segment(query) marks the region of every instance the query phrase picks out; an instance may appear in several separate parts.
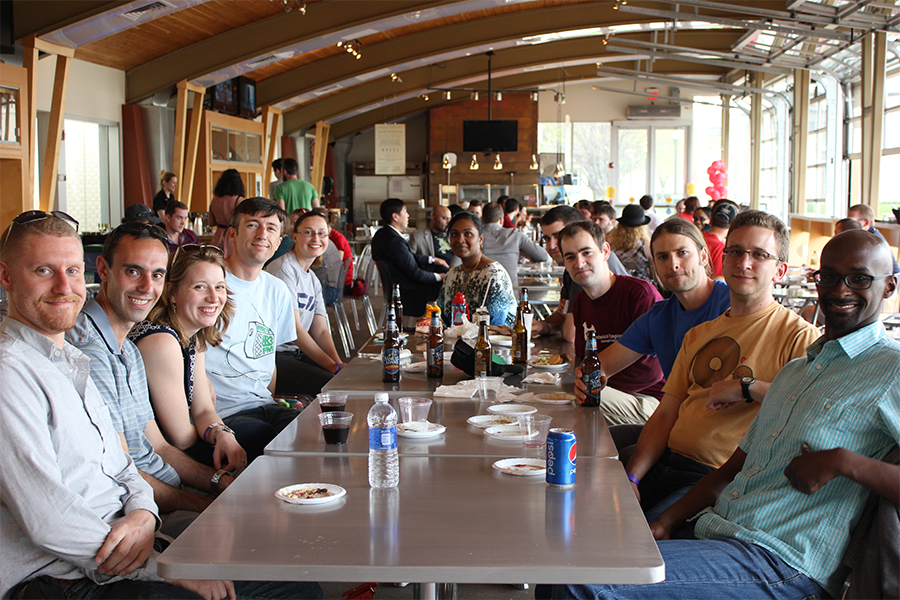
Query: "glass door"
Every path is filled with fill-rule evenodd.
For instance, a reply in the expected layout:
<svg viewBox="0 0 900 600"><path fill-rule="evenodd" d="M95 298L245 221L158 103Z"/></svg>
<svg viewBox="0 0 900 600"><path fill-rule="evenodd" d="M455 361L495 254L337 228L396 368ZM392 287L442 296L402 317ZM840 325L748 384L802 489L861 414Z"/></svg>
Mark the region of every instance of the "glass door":
<svg viewBox="0 0 900 600"><path fill-rule="evenodd" d="M626 122L614 123L612 140L615 145L611 153L615 158L610 183L616 187L615 205L626 205L631 197L636 200L645 194L653 195L658 205L662 206L666 197L671 197L674 202L683 197L690 167L689 124L682 122L655 124L644 122Z"/></svg>

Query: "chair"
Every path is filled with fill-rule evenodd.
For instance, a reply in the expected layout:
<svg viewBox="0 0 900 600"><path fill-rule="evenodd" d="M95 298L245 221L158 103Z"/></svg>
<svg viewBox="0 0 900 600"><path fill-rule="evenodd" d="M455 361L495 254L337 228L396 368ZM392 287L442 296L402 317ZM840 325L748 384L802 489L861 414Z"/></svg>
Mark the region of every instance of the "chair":
<svg viewBox="0 0 900 600"><path fill-rule="evenodd" d="M345 357L349 359L351 351L355 349L352 332L343 302L345 285L343 286L349 266L351 258L348 257L342 261L338 279L339 285L337 286L338 294L336 299L331 305L327 305L326 308L333 308L335 315L335 319L341 341L343 345Z"/></svg>
<svg viewBox="0 0 900 600"><path fill-rule="evenodd" d="M378 321L378 326L381 327L385 326L388 306L392 300L393 283L390 274L390 269L388 265L383 265L383 261L372 260L376 265L381 283L383 295L383 302L381 314ZM402 327L402 323L398 326Z"/></svg>
<svg viewBox="0 0 900 600"><path fill-rule="evenodd" d="M373 273L375 266L371 258L371 246L366 244L356 260L356 274L361 274L367 284L369 291L364 295L360 297L350 297L351 305L354 311L354 316L357 330L359 330L359 322L356 309L356 300L359 299L363 305L367 326L369 330L370 336L375 334L377 330L377 324L375 320L374 312L369 295L373 289L370 282L373 278Z"/></svg>

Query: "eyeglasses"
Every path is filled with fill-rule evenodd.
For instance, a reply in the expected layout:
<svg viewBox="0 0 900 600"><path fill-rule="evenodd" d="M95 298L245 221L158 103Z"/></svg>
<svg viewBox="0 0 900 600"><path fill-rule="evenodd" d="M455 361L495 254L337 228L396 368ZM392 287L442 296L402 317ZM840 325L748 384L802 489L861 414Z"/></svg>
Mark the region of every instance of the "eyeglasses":
<svg viewBox="0 0 900 600"><path fill-rule="evenodd" d="M13 219L10 225L7 229L3 244L5 244L14 225L23 225L32 223L52 217L54 217L64 221L73 227L77 233L79 229L79 222L65 212L59 211L50 211L49 213L41 210L30 210L22 213Z"/></svg>
<svg viewBox="0 0 900 600"><path fill-rule="evenodd" d="M723 258L730 258L734 260L739 260L746 254L750 255L752 261L759 263L769 260L780 260L777 256L761 250L746 250L735 247L723 249Z"/></svg>
<svg viewBox="0 0 900 600"><path fill-rule="evenodd" d="M843 281L848 288L853 289L869 289L875 279L882 279L892 277L892 275L878 276L874 276L862 274L853 274L841 275L833 273L824 273L821 271L815 271L812 276L817 287L829 288L837 286L840 281Z"/></svg>
<svg viewBox="0 0 900 600"><path fill-rule="evenodd" d="M185 244L177 248L172 260L173 264L181 253L187 256L194 255L202 255L207 252L207 256L212 255L224 258L224 252L219 246L203 244Z"/></svg>
<svg viewBox="0 0 900 600"><path fill-rule="evenodd" d="M329 236L329 232L325 230L314 231L314 230L307 229L299 232L303 237L311 238L315 236L322 238L326 238Z"/></svg>

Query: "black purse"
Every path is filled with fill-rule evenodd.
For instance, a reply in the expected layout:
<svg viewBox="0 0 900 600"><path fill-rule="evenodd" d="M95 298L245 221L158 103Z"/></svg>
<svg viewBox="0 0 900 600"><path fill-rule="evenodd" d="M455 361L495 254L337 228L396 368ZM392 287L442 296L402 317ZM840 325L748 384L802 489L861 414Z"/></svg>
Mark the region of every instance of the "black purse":
<svg viewBox="0 0 900 600"><path fill-rule="evenodd" d="M471 377L475 377L475 354L472 346L460 339L456 343L451 358L451 363ZM517 365L505 365L494 362L491 362L491 376L501 376L518 375L524 373L524 367Z"/></svg>

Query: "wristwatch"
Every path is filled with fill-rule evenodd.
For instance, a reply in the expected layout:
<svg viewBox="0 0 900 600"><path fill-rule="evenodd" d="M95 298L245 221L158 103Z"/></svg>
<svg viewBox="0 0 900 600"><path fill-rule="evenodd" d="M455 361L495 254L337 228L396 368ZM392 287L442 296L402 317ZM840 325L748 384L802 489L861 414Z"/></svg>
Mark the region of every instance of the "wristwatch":
<svg viewBox="0 0 900 600"><path fill-rule="evenodd" d="M221 493L219 489L219 484L222 477L229 474L225 469L220 469L213 475L210 481L210 487L211 491L217 495Z"/></svg>
<svg viewBox="0 0 900 600"><path fill-rule="evenodd" d="M745 403L752 403L754 400L750 393L750 386L754 384L757 381L755 377L751 376L745 376L740 379L742 394L745 399Z"/></svg>

